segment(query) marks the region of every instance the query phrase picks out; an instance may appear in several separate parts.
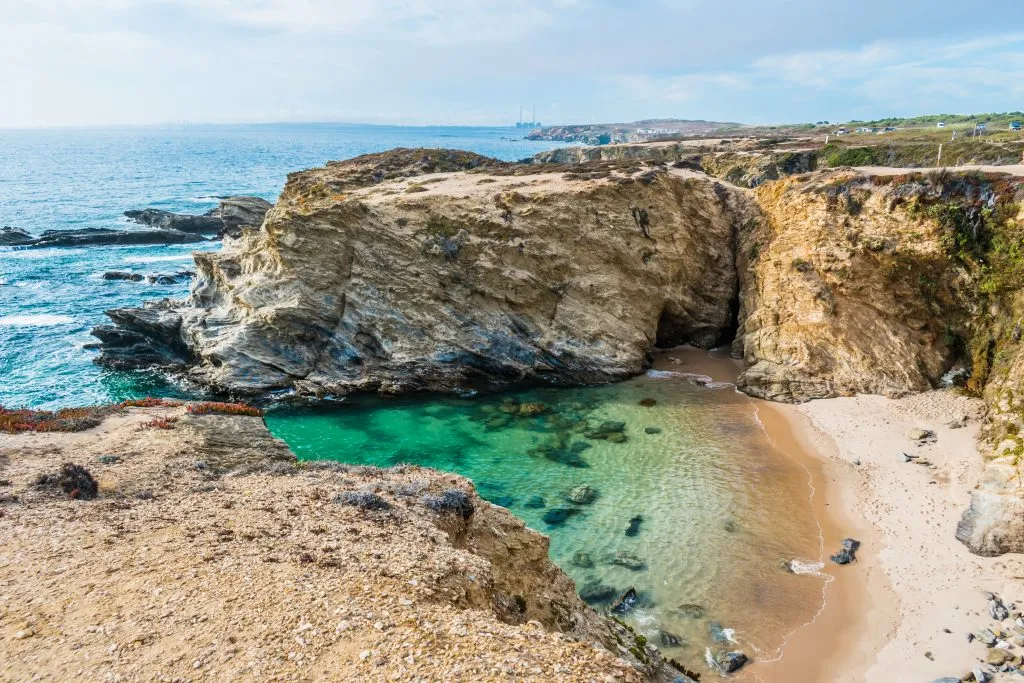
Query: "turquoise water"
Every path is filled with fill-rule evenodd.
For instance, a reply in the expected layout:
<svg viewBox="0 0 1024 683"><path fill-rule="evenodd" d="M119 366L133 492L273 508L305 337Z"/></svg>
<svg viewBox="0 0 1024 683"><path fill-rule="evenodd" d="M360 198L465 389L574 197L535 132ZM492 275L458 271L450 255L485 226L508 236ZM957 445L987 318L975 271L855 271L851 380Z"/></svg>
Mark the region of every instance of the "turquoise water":
<svg viewBox="0 0 1024 683"><path fill-rule="evenodd" d="M340 406L272 411L267 425L302 457L382 466L409 463L455 472L471 477L482 497L508 508L533 528L551 536L551 557L575 579L579 588L607 594L593 601L598 608L633 585L640 593L642 605L625 617L652 641L695 670L705 670L705 649L723 647L712 635L715 622L732 631L738 646L760 661L776 657L785 634L810 620L820 606L824 577L781 570L779 561L797 559L810 566L820 558L819 535L809 503L808 474L800 465L771 448L750 401L728 385L697 386L680 374L656 373L614 385L576 389L539 389L499 396L472 398L358 399ZM588 438L601 423L624 422L625 443ZM566 493L584 484L598 491L590 504L572 504ZM615 559L624 551L644 565L639 570L624 566ZM684 639L686 646L665 646L662 629ZM640 519L636 535L625 533L636 519ZM698 617L688 605L698 605L705 613ZM639 405L643 399L655 399L654 407ZM550 515L570 515L562 524ZM523 416L541 406L544 414Z"/></svg>
<svg viewBox="0 0 1024 683"><path fill-rule="evenodd" d="M508 160L520 159L557 145L521 140L521 132L506 128L364 126L333 124L281 124L241 126L193 126L176 129L117 129L0 131L0 224L38 231L92 227L131 228L122 211L150 206L178 212L201 213L217 205L216 195L247 194L275 200L289 172L365 153L383 151L397 146L457 147ZM188 285L164 286L101 280L104 270L132 270L144 274L173 272L190 266L196 245L143 247L99 247L37 251L0 248L0 405L46 407L88 404L148 394L180 393L177 388L151 376L107 372L91 364L94 352L83 348L94 325L106 322L103 310L140 304L147 299L184 296ZM215 242L198 248L218 248Z"/></svg>

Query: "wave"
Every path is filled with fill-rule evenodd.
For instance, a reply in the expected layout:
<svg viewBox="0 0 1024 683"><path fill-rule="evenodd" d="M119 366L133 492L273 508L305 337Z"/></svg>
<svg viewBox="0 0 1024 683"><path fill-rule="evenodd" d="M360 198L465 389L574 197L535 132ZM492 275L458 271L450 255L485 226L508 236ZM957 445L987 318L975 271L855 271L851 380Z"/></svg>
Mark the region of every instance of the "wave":
<svg viewBox="0 0 1024 683"><path fill-rule="evenodd" d="M143 256L130 258L128 261L133 263L137 262L144 263L182 261L191 261L192 259L191 252L185 252L183 253L174 255L152 256Z"/></svg>
<svg viewBox="0 0 1024 683"><path fill-rule="evenodd" d="M34 315L20 315L0 316L0 326L13 327L43 327L60 325L72 323L76 320L71 316L48 314L36 314Z"/></svg>
<svg viewBox="0 0 1024 683"><path fill-rule="evenodd" d="M815 562L796 559L792 559L788 564L791 571L795 574L802 575L825 576L821 571L825 566L824 562Z"/></svg>

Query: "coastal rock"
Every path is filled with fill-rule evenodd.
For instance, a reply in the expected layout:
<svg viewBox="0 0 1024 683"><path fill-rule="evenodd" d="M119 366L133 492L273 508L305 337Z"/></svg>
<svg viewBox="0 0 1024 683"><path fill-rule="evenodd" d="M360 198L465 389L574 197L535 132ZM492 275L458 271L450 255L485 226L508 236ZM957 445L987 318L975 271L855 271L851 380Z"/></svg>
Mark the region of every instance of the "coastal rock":
<svg viewBox="0 0 1024 683"><path fill-rule="evenodd" d="M173 230L182 232L204 234L216 234L222 229L223 223L220 219L205 215L178 214L158 209L148 208L141 210L129 210L124 212L125 216L135 222L155 228L166 230Z"/></svg>
<svg viewBox="0 0 1024 683"><path fill-rule="evenodd" d="M239 237L243 227L258 228L262 223L268 211L272 208L272 204L259 197L247 196L231 196L222 199L217 207L206 214L206 216L220 220L223 224L218 233L232 237Z"/></svg>
<svg viewBox="0 0 1024 683"><path fill-rule="evenodd" d="M101 357L105 366L117 369L156 368L168 369L185 367L191 361L191 353L181 334L182 317L167 306L158 304L139 308L120 309L107 312L114 324L95 327L92 333L99 338L105 352Z"/></svg>
<svg viewBox="0 0 1024 683"><path fill-rule="evenodd" d="M0 246L19 246L26 245L32 242L34 238L30 233L23 229L10 226L3 226L0 230Z"/></svg>
<svg viewBox="0 0 1024 683"><path fill-rule="evenodd" d="M629 551L618 551L608 560L611 564L623 567L634 571L638 571L644 569L646 565L643 561L633 553Z"/></svg>
<svg viewBox="0 0 1024 683"><path fill-rule="evenodd" d="M715 658L715 662L718 667L723 673L730 674L740 669L748 662L748 658L744 653L736 651L723 651L716 654Z"/></svg>
<svg viewBox="0 0 1024 683"><path fill-rule="evenodd" d="M218 206L202 215L180 214L153 208L125 211L124 215L135 222L159 229L209 235L213 234L240 237L242 226L259 227L272 205L262 198L249 196L233 196L221 199Z"/></svg>
<svg viewBox="0 0 1024 683"><path fill-rule="evenodd" d="M204 236L173 230L115 230L99 228L85 228L72 230L45 230L37 236L10 242L7 246L23 246L31 248L103 246L118 245L186 244L205 241Z"/></svg>
<svg viewBox="0 0 1024 683"><path fill-rule="evenodd" d="M599 492L593 487L584 484L573 488L566 495L567 499L571 502L578 505L586 505L594 502L599 497Z"/></svg>
<svg viewBox="0 0 1024 683"><path fill-rule="evenodd" d="M195 359L188 373L198 383L251 394L289 387L312 396L370 390L386 393L504 385L532 380L577 384L622 379L642 371L652 344L710 346L728 338L736 289L732 251L735 218L729 192L714 182L661 171L643 179L625 174L600 180L568 181L559 173L512 176L460 172L436 174L423 192L405 196L406 180L386 180L367 187L349 189L369 157L293 175L261 228L227 244L219 251L196 254L198 277L189 300L173 305L182 321L182 336ZM101 358L128 356L104 343Z"/></svg>
<svg viewBox="0 0 1024 683"><path fill-rule="evenodd" d="M625 532L626 537L634 537L638 535L640 530L640 527L644 520L643 515L637 515L629 520L629 524Z"/></svg>
<svg viewBox="0 0 1024 683"><path fill-rule="evenodd" d="M639 601L637 592L634 587L630 587L612 603L609 609L611 613L619 615L626 614L638 605Z"/></svg>
<svg viewBox="0 0 1024 683"><path fill-rule="evenodd" d="M750 231L741 232L737 255L741 285L739 328L733 350L747 365L737 382L742 391L760 398L790 402L863 393L896 397L933 388L958 357L957 339L968 335L965 325L975 307L964 266L945 246L948 228L925 209L977 196L965 185L931 183L928 179L868 178L849 171L830 171L789 177L759 186L754 193L762 215Z"/></svg>
<svg viewBox="0 0 1024 683"><path fill-rule="evenodd" d="M107 271L102 276L104 280L113 281L123 281L140 282L146 278L141 274L122 271Z"/></svg>
<svg viewBox="0 0 1024 683"><path fill-rule="evenodd" d="M829 557L833 562L840 565L848 564L852 562L856 559L855 555L860 546L860 542L851 538L847 538L842 541L840 550L835 554Z"/></svg>

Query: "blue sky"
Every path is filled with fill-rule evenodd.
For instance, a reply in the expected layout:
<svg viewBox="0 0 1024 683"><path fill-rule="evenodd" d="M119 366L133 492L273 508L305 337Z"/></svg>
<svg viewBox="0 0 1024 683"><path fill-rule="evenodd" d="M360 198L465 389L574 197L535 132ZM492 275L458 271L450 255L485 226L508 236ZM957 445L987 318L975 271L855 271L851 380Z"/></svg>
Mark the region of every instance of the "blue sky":
<svg viewBox="0 0 1024 683"><path fill-rule="evenodd" d="M1024 109L1024 24L1020 0L994 0L983 4L949 0L861 0L857 2L717 0L657 0L625 2L602 0L61 0L0 0L0 127L98 125L179 122L335 121L418 124L501 124L514 122L520 104L537 107L537 117L546 123L583 123L668 117L763 123Z"/></svg>

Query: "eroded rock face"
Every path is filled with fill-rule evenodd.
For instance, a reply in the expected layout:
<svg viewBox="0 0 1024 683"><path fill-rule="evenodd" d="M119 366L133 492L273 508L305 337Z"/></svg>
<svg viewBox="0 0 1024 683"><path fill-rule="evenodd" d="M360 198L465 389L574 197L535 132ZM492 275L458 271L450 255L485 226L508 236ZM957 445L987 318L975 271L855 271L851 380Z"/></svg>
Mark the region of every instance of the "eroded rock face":
<svg viewBox="0 0 1024 683"><path fill-rule="evenodd" d="M288 387L316 395L364 391L452 390L482 383L497 385L535 379L571 384L622 379L642 371L653 343L709 346L729 339L737 287L733 257L735 196L718 182L678 172L654 172L635 177L615 174L599 180L566 180L559 174L492 176L479 173L433 174L335 194L330 187L332 169L347 181L345 167L331 167L293 176L261 229L215 253L196 254L199 277L187 303L166 305L161 316L182 318L176 337L189 351L191 377L204 384L247 394ZM106 341L100 362L124 367L132 352ZM119 326L148 335L132 321L139 313L121 312Z"/></svg>
<svg viewBox="0 0 1024 683"><path fill-rule="evenodd" d="M759 187L755 194L763 216L742 235L738 253L741 294L740 330L733 349L748 366L739 379L740 388L753 396L789 402L862 393L898 396L933 388L963 350L954 346L964 332L973 305L964 283L966 275L942 245L942 227L933 219L908 215L889 185L876 186L868 179L848 172L791 178Z"/></svg>

